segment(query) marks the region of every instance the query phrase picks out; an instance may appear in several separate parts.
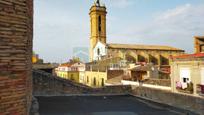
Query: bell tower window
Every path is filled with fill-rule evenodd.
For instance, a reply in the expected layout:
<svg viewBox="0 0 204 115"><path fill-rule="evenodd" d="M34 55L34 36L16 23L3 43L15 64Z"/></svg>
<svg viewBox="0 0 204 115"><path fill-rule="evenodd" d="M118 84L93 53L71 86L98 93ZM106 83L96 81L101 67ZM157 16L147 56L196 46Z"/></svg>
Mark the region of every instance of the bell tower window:
<svg viewBox="0 0 204 115"><path fill-rule="evenodd" d="M98 31L101 32L101 16L99 16L98 19Z"/></svg>

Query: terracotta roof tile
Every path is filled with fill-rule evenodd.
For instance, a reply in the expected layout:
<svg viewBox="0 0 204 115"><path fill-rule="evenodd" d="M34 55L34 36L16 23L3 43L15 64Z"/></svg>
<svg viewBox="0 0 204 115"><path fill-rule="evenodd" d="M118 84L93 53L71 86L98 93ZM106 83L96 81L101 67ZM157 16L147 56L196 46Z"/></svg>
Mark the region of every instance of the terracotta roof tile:
<svg viewBox="0 0 204 115"><path fill-rule="evenodd" d="M204 58L204 53L196 53L194 54L188 54L177 56L171 57L174 59L181 59L194 58Z"/></svg>
<svg viewBox="0 0 204 115"><path fill-rule="evenodd" d="M60 67L69 67L73 65L73 64L68 63L64 63L59 66Z"/></svg>
<svg viewBox="0 0 204 115"><path fill-rule="evenodd" d="M153 45L143 45L129 44L108 44L106 45L110 48L121 49L137 49L146 50L144 49L149 50L162 50L177 51L183 51L184 53L184 50L168 46Z"/></svg>

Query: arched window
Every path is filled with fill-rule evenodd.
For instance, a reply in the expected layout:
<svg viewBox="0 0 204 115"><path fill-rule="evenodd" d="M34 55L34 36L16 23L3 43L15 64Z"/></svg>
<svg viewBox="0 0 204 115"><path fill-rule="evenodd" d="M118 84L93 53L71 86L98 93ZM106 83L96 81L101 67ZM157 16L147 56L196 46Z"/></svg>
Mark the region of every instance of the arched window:
<svg viewBox="0 0 204 115"><path fill-rule="evenodd" d="M89 83L89 77L87 75L87 83Z"/></svg>
<svg viewBox="0 0 204 115"><path fill-rule="evenodd" d="M99 16L98 19L98 31L101 32L101 16Z"/></svg>
<svg viewBox="0 0 204 115"><path fill-rule="evenodd" d="M104 86L104 78L102 78L101 85Z"/></svg>
<svg viewBox="0 0 204 115"><path fill-rule="evenodd" d="M72 73L71 76L71 80L74 80L74 77Z"/></svg>
<svg viewBox="0 0 204 115"><path fill-rule="evenodd" d="M93 85L96 86L96 78L94 78Z"/></svg>
<svg viewBox="0 0 204 115"><path fill-rule="evenodd" d="M97 51L97 55L100 55L100 49L98 47Z"/></svg>

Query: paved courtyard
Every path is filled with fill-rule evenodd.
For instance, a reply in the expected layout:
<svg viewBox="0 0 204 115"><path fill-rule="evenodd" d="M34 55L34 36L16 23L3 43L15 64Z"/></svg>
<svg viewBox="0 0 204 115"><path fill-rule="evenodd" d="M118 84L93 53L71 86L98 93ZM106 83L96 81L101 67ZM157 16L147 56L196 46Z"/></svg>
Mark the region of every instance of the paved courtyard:
<svg viewBox="0 0 204 115"><path fill-rule="evenodd" d="M90 96L92 97L84 96L77 97L71 96L73 97L58 96L60 97L37 97L37 98L39 102L40 110L40 115L181 115L181 113L175 110L170 109L164 106L160 105L156 103L153 103L139 99L135 97L129 96L109 96L105 97L101 96Z"/></svg>

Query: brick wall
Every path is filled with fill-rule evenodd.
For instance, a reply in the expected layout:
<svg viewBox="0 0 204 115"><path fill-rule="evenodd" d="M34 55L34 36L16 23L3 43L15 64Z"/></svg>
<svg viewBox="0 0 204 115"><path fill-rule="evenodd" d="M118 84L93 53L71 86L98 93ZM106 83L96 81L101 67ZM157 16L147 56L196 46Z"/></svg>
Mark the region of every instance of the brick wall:
<svg viewBox="0 0 204 115"><path fill-rule="evenodd" d="M33 0L0 0L0 115L12 115L16 114L23 115L28 114L31 102L32 91L31 66L32 43L33 31Z"/></svg>

